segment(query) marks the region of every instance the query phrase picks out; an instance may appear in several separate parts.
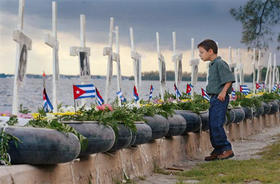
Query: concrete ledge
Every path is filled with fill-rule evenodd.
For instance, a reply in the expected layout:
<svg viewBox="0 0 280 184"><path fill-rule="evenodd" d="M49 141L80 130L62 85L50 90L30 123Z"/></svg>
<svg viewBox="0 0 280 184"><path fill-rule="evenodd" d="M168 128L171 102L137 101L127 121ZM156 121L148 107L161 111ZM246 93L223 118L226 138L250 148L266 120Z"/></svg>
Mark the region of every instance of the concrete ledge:
<svg viewBox="0 0 280 184"><path fill-rule="evenodd" d="M24 183L33 184L71 184L75 183L80 184L87 184L90 182L96 184L112 184L122 179L125 174L131 178L139 176L150 175L153 171L155 166L164 167L172 165L187 157L188 158L201 158L211 150L208 131L205 132L195 133L190 133L185 136L176 136L170 139L162 138L163 139L158 139L151 143L138 146L134 148L125 149L118 151L113 154L105 154L101 153L91 155L87 158L83 158L68 163L55 165L56 166L38 166L24 165L0 166L0 184L20 184ZM232 124L226 127L226 131L230 140L232 141L245 138L250 135L257 134L265 128L270 127L280 126L279 113L271 115L266 115L261 117L243 121L237 124Z"/></svg>

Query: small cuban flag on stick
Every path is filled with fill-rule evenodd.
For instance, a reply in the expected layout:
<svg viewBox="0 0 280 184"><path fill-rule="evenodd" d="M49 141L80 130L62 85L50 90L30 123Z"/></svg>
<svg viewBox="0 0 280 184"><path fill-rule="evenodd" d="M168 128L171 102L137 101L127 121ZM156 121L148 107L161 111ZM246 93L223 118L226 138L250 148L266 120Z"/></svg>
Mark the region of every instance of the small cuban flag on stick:
<svg viewBox="0 0 280 184"><path fill-rule="evenodd" d="M210 98L206 91L202 88L201 87L202 97L208 101L210 101Z"/></svg>
<svg viewBox="0 0 280 184"><path fill-rule="evenodd" d="M96 96L98 105L101 105L105 102L104 101L100 93L96 87Z"/></svg>
<svg viewBox="0 0 280 184"><path fill-rule="evenodd" d="M116 93L121 102L122 103L126 102L126 98L123 96L122 91L120 91L116 92Z"/></svg>
<svg viewBox="0 0 280 184"><path fill-rule="evenodd" d="M152 98L153 91L154 89L152 84L150 87L149 100L149 102Z"/></svg>
<svg viewBox="0 0 280 184"><path fill-rule="evenodd" d="M258 90L262 90L262 86L258 83L256 83L256 89Z"/></svg>
<svg viewBox="0 0 280 184"><path fill-rule="evenodd" d="M74 102L75 112L76 110L76 101L75 101L76 99L89 98L95 98L96 94L95 86L92 84L84 84L80 85L73 85L73 90Z"/></svg>
<svg viewBox="0 0 280 184"><path fill-rule="evenodd" d="M248 95L250 91L249 87L246 85L240 85L240 92L246 95Z"/></svg>
<svg viewBox="0 0 280 184"><path fill-rule="evenodd" d="M136 103L139 99L139 96L137 91L136 86L134 86L133 93L134 99Z"/></svg>
<svg viewBox="0 0 280 184"><path fill-rule="evenodd" d="M187 84L186 93L189 95L191 95L191 93L193 86L191 84Z"/></svg>
<svg viewBox="0 0 280 184"><path fill-rule="evenodd" d="M233 87L232 90L231 97L234 101L236 98L236 93Z"/></svg>
<svg viewBox="0 0 280 184"><path fill-rule="evenodd" d="M279 85L275 84L272 89L273 92L276 92L278 88L278 86Z"/></svg>
<svg viewBox="0 0 280 184"><path fill-rule="evenodd" d="M46 92L46 90L44 87L43 92L43 97L44 103L43 108L45 112L49 112L49 107L51 111L52 109L53 111L53 107L50 101Z"/></svg>
<svg viewBox="0 0 280 184"><path fill-rule="evenodd" d="M177 87L175 83L174 84L174 88L176 96L176 98L178 98L182 95L181 94Z"/></svg>

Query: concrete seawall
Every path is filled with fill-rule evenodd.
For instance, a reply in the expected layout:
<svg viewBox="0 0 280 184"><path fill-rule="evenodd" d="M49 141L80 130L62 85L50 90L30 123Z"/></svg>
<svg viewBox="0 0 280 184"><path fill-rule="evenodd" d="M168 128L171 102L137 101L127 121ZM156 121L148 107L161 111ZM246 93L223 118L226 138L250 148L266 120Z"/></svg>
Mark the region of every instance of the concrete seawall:
<svg viewBox="0 0 280 184"><path fill-rule="evenodd" d="M164 167L171 166L183 159L188 158L203 158L211 149L208 132L190 133L185 136L176 136L170 139L164 138L158 139L153 142L132 148L123 149L112 154L105 154L103 153L93 154L85 158L78 159L68 163L49 166L14 165L12 166L0 166L0 184L71 184L86 184L90 183L97 184L113 184L123 178L124 174L131 178L141 176L150 175L153 171L155 166L160 167ZM226 127L226 131L230 140L232 141L245 138L250 135L257 134L265 128L280 126L279 111L275 114L262 116L258 118L254 118L250 120L245 120L237 124L231 124Z"/></svg>

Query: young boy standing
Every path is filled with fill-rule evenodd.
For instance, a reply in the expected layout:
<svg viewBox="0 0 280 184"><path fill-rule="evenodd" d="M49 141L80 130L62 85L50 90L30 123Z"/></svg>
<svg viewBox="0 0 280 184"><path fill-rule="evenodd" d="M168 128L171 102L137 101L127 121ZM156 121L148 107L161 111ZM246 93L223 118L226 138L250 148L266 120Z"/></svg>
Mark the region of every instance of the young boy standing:
<svg viewBox="0 0 280 184"><path fill-rule="evenodd" d="M224 125L226 113L229 101L229 95L232 91L232 84L235 80L234 76L226 62L222 60L222 58L218 56L218 48L216 43L212 40L207 39L198 44L199 54L200 58L204 61L211 61L209 65L209 69L208 84L206 88L207 93L210 97L209 120L210 140L212 145L214 149L209 156L205 157L205 161L220 160L227 159L233 157L234 155L231 144L228 140L223 126Z"/></svg>

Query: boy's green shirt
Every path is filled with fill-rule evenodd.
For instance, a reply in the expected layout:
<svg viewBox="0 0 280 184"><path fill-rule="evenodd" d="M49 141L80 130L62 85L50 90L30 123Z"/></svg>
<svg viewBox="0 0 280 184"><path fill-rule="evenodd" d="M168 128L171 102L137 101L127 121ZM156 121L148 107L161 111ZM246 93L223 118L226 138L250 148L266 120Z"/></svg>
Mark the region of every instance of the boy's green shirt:
<svg viewBox="0 0 280 184"><path fill-rule="evenodd" d="M235 82L235 78L229 67L227 63L221 59L222 58L218 56L217 58L210 62L209 67L208 86L207 84L206 90L208 94L213 94L218 95L222 90L224 86L227 82ZM232 86L228 89L227 93L230 94L232 91Z"/></svg>

